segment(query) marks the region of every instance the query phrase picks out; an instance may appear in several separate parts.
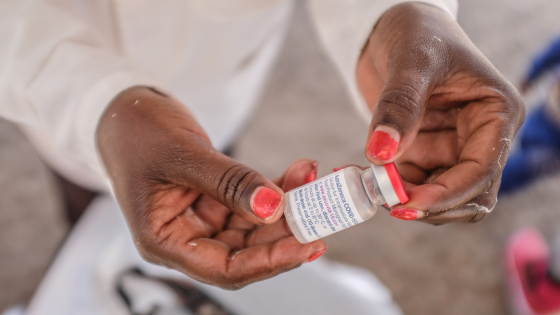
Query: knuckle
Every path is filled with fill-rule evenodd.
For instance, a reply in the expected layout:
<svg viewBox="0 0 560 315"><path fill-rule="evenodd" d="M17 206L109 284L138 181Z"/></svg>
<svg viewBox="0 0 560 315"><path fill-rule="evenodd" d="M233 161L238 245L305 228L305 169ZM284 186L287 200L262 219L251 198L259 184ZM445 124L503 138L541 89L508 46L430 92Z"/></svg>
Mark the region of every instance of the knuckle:
<svg viewBox="0 0 560 315"><path fill-rule="evenodd" d="M136 226L133 233L134 237L133 237L135 245L139 254L144 260L153 264L162 265L167 265L170 251L169 251L173 244L171 233L163 233L161 225L149 219L145 219L144 223Z"/></svg>
<svg viewBox="0 0 560 315"><path fill-rule="evenodd" d="M483 211L479 211L473 215L469 221L468 219L468 223L475 223L481 221L487 214L487 212Z"/></svg>
<svg viewBox="0 0 560 315"><path fill-rule="evenodd" d="M422 96L415 88L409 85L402 85L398 87L385 89L380 96L380 105L379 110L385 112L382 114L388 114L394 119L399 120L408 119L411 117L415 119L420 119L422 112Z"/></svg>
<svg viewBox="0 0 560 315"><path fill-rule="evenodd" d="M141 257L141 258L150 263L157 264L158 262L154 253L150 250L151 246L147 245L145 241L136 241L135 244L138 252Z"/></svg>
<svg viewBox="0 0 560 315"><path fill-rule="evenodd" d="M488 214L492 211L494 207L497 202L497 198L494 198L483 201L479 203L471 203L464 205L470 208L473 213L471 216L467 216L464 220L470 223L475 223L480 221Z"/></svg>
<svg viewBox="0 0 560 315"><path fill-rule="evenodd" d="M182 130L166 130L164 134L152 137L157 140L147 144L138 144L144 146L150 158L146 158L144 162L143 176L146 178L155 182L173 183L185 181L189 183L195 183L200 182L204 175L208 170L207 165L207 155L215 150L203 137L192 131L180 129Z"/></svg>
<svg viewBox="0 0 560 315"><path fill-rule="evenodd" d="M504 112L504 122L511 124L515 128L515 132L519 128L525 119L526 115L526 109L525 102L520 92L510 83L506 81L502 85L501 91L504 101L505 105Z"/></svg>
<svg viewBox="0 0 560 315"><path fill-rule="evenodd" d="M174 143L166 141L162 141L149 148L152 159L148 160L143 171L143 177L152 181L153 182L172 182L175 177L175 170L180 169L191 168L192 162L192 152L177 143Z"/></svg>
<svg viewBox="0 0 560 315"><path fill-rule="evenodd" d="M524 118L526 114L526 108L524 99L518 90L514 87L512 87L513 89L513 101L512 101L514 108L519 115L520 116Z"/></svg>
<svg viewBox="0 0 560 315"><path fill-rule="evenodd" d="M414 50L414 63L416 68L422 73L432 73L436 69L441 68L444 64L448 62L449 55L447 45L443 45L436 41L430 40L427 44L423 41L422 43L416 45L416 47Z"/></svg>
<svg viewBox="0 0 560 315"><path fill-rule="evenodd" d="M222 280L219 285L222 289L228 290L231 291L236 291L241 289L248 285L247 281L242 282L239 278L240 277L230 276L224 276Z"/></svg>
<svg viewBox="0 0 560 315"><path fill-rule="evenodd" d="M245 166L237 164L228 169L223 174L216 185L217 189L217 195L221 197L224 204L232 208L239 203L252 192L257 185L252 180L258 176L257 172Z"/></svg>
<svg viewBox="0 0 560 315"><path fill-rule="evenodd" d="M422 74L431 74L447 67L453 54L452 44L451 47L448 42L441 34L432 33L429 35L419 37L409 34L403 42L404 48L397 52L395 59L399 64L403 64L416 71Z"/></svg>
<svg viewBox="0 0 560 315"><path fill-rule="evenodd" d="M450 222L444 219L443 220L437 216L429 216L419 219L418 221L435 226L438 226L443 225Z"/></svg>
<svg viewBox="0 0 560 315"><path fill-rule="evenodd" d="M514 88L515 93L515 97L513 102L512 102L514 107L513 109L518 119L517 120L517 126L516 124L517 129L519 129L524 121L525 121L526 115L526 108L525 103L523 98L517 89Z"/></svg>
<svg viewBox="0 0 560 315"><path fill-rule="evenodd" d="M221 287L224 289L230 291L237 291L245 287L245 285L238 284L237 282L230 282L223 286Z"/></svg>

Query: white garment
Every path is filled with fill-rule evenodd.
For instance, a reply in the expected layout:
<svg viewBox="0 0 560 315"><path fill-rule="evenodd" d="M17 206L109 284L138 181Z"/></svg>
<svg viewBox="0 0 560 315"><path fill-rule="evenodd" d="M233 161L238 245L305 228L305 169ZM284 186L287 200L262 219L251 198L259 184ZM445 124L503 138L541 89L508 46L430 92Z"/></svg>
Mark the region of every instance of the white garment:
<svg viewBox="0 0 560 315"><path fill-rule="evenodd" d="M179 280L191 283L236 314L253 315L315 314L330 315L350 314L355 315L403 315L392 299L389 290L370 272L359 268L328 261L322 258L276 277L253 284L237 291L229 291L199 283L178 272L148 263L141 259L136 250L122 214L114 199L101 196L94 201L68 237L28 306L25 315L129 315L126 306L116 290L117 280L120 274L134 266L149 275ZM173 304L172 300L151 293L144 297L144 303L164 303Z"/></svg>
<svg viewBox="0 0 560 315"><path fill-rule="evenodd" d="M21 125L42 155L66 177L90 188L108 190L103 167L97 154L94 135L100 117L110 100L126 88L138 85L153 86L169 93L189 107L218 149L223 149L232 141L252 110L281 45L294 0L1 0L0 8L0 116ZM407 0L309 0L309 7L322 42L342 75L354 100L361 112L368 112L355 83L355 69L359 54L376 21L389 7ZM421 0L440 7L454 16L457 8L456 0Z"/></svg>

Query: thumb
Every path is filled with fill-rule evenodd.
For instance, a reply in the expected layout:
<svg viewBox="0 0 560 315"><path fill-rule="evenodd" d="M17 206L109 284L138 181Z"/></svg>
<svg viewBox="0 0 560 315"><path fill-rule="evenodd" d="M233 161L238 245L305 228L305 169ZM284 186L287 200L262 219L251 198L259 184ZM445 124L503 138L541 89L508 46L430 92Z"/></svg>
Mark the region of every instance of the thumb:
<svg viewBox="0 0 560 315"><path fill-rule="evenodd" d="M249 222L256 224L272 223L282 216L285 200L282 190L261 174L221 153L212 146L208 137L185 106L173 98L143 87L136 87L123 92L110 104L98 128L98 141L103 160L114 183L116 194L133 205L129 208L135 208L143 199L155 196L154 192L165 191L171 188L179 187L201 193L219 202ZM174 194L163 194L176 199Z"/></svg>
<svg viewBox="0 0 560 315"><path fill-rule="evenodd" d="M267 224L277 221L282 215L285 203L285 199L283 191L271 181L256 171L214 150L199 150L197 160L205 163L195 163L193 169L184 168L179 176L184 180L183 184L200 192L223 204L235 213L250 222L256 224Z"/></svg>
<svg viewBox="0 0 560 315"><path fill-rule="evenodd" d="M395 66L388 68L387 77L374 111L370 126L365 154L368 160L375 164L383 164L391 162L400 156L413 142L420 127L426 101L428 97L430 80L426 78L426 73L421 73L415 65L405 64L397 62Z"/></svg>

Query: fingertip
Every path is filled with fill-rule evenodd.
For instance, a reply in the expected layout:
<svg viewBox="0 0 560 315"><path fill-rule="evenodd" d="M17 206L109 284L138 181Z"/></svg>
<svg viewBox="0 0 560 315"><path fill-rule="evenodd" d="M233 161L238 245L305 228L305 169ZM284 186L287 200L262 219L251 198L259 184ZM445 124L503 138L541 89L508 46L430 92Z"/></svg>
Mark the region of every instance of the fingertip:
<svg viewBox="0 0 560 315"><path fill-rule="evenodd" d="M316 160L313 164L313 168L305 177L305 184L307 184L316 180L317 179L318 163Z"/></svg>
<svg viewBox="0 0 560 315"><path fill-rule="evenodd" d="M327 251L328 247L326 243L321 239L319 239L312 242L305 244L301 244L306 248L306 252L302 258L303 260L302 262L303 264L311 262L319 258L320 257Z"/></svg>
<svg viewBox="0 0 560 315"><path fill-rule="evenodd" d="M318 162L314 160L307 159L303 159L295 162L288 168L284 174L284 180L281 186L282 190L287 192L295 188L306 184L317 179L317 174Z"/></svg>
<svg viewBox="0 0 560 315"><path fill-rule="evenodd" d="M306 261L303 263L308 263L312 262L320 257L327 251L327 247L325 245L325 247L321 249L316 251L308 257Z"/></svg>
<svg viewBox="0 0 560 315"><path fill-rule="evenodd" d="M301 178L299 178L301 173L309 175L315 168L316 170L318 166L318 162L316 160L308 159L299 159L292 163L286 170L281 177L274 181L278 186L285 191L287 191L293 188L303 185L306 177L305 175L301 175ZM294 180L294 174L297 179ZM288 186L288 189L285 187Z"/></svg>
<svg viewBox="0 0 560 315"><path fill-rule="evenodd" d="M426 216L425 212L424 212L420 210L405 208L400 208L402 209L395 209L391 210L390 214L391 216L401 220L409 221L416 220L420 219Z"/></svg>
<svg viewBox="0 0 560 315"><path fill-rule="evenodd" d="M383 125L378 125L375 129L370 139L369 143L367 147L367 151L372 160L371 162L387 163L391 161L395 158L401 138L400 133L394 128L389 126Z"/></svg>
<svg viewBox="0 0 560 315"><path fill-rule="evenodd" d="M270 188L264 186L260 186L252 193L250 204L253 211L258 217L266 221L271 221L266 223L272 223L274 217L281 205L285 198L278 192Z"/></svg>

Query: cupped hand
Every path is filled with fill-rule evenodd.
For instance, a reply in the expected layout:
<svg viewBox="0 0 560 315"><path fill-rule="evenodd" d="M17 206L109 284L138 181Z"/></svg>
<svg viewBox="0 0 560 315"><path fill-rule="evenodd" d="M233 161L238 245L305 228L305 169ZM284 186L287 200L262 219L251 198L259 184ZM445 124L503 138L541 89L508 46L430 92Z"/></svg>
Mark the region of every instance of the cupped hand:
<svg viewBox="0 0 560 315"><path fill-rule="evenodd" d="M285 202L283 192L304 184L306 176L316 168L312 160L300 160L291 165L281 178L273 182L251 169L231 159L214 149L205 133L185 107L174 99L149 88L137 87L122 92L111 102L99 124L97 132L98 147L112 182L116 196L122 208L140 254L148 261L178 270L199 281L228 289L237 289L254 282L268 278L297 267L327 249L322 240L303 245L296 240L282 216Z"/></svg>
<svg viewBox="0 0 560 315"><path fill-rule="evenodd" d="M357 70L357 80L368 105L373 112L366 148L366 156L373 164L383 164L396 160L404 180L410 183L407 188L410 200L407 204L394 207L390 214L401 219L417 219L436 224L460 221L474 222L483 218L495 206L503 168L507 160L513 138L525 116L524 104L518 92L479 51L449 14L438 8L427 4L410 2L393 7L383 15L374 29L360 58Z"/></svg>

